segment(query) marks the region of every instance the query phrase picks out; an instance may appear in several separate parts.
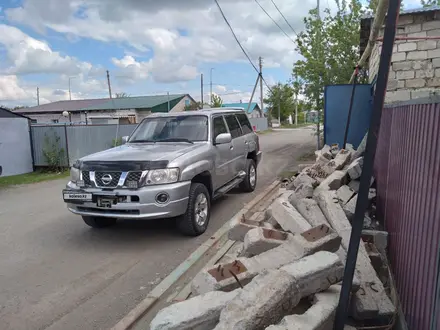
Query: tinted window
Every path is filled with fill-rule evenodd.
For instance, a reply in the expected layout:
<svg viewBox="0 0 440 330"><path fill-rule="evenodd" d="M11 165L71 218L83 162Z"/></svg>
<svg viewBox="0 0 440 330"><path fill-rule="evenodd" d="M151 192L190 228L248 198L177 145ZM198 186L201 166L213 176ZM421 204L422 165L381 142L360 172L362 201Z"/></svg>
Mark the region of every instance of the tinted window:
<svg viewBox="0 0 440 330"><path fill-rule="evenodd" d="M213 125L214 139L220 134L224 133L228 133L227 132L226 124L224 122L223 117L215 117L213 121Z"/></svg>
<svg viewBox="0 0 440 330"><path fill-rule="evenodd" d="M229 116L225 116L226 121L230 131L232 138L236 138L240 136L241 134L241 129L239 124L235 116L236 115L227 115Z"/></svg>
<svg viewBox="0 0 440 330"><path fill-rule="evenodd" d="M239 114L236 116L241 126L243 133L244 134L248 134L252 132L253 132L253 130L248 118L246 114Z"/></svg>

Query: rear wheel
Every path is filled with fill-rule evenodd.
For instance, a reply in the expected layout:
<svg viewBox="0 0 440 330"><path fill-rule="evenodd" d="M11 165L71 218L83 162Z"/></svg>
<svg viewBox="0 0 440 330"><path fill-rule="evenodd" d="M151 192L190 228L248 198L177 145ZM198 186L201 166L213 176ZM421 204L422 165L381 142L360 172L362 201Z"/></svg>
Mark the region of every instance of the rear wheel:
<svg viewBox="0 0 440 330"><path fill-rule="evenodd" d="M185 235L190 236L199 236L205 232L209 223L211 210L210 195L205 185L200 183L193 183L190 188L187 211L184 215L180 216L177 220L178 229Z"/></svg>
<svg viewBox="0 0 440 330"><path fill-rule="evenodd" d="M117 219L115 218L96 217L90 216L82 216L83 219L85 223L89 226L93 228L103 228L112 226L116 224Z"/></svg>
<svg viewBox="0 0 440 330"><path fill-rule="evenodd" d="M246 176L240 186L241 190L245 192L253 192L255 189L257 182L257 169L255 161L252 159L247 159L246 168Z"/></svg>

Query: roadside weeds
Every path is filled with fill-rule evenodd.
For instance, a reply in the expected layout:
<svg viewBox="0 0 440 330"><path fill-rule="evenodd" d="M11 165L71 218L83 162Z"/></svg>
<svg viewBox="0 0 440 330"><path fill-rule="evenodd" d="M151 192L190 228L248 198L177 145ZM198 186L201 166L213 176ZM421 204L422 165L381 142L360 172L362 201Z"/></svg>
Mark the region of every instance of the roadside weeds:
<svg viewBox="0 0 440 330"><path fill-rule="evenodd" d="M30 184L47 181L54 180L67 177L69 174L69 170L65 170L60 172L53 172L43 171L39 170L34 172L24 174L5 177L0 177L0 188L5 188L17 185Z"/></svg>

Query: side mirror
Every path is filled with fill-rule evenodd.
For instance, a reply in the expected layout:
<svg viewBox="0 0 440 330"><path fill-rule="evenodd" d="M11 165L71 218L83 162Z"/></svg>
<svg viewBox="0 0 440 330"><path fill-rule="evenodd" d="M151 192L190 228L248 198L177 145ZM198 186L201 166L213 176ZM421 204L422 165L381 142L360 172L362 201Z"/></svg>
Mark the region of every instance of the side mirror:
<svg viewBox="0 0 440 330"><path fill-rule="evenodd" d="M219 134L215 139L215 143L216 145L221 144L227 144L231 142L232 141L232 137L230 133L221 133L223 134Z"/></svg>
<svg viewBox="0 0 440 330"><path fill-rule="evenodd" d="M128 142L129 136L123 136L122 139L122 144L124 144Z"/></svg>

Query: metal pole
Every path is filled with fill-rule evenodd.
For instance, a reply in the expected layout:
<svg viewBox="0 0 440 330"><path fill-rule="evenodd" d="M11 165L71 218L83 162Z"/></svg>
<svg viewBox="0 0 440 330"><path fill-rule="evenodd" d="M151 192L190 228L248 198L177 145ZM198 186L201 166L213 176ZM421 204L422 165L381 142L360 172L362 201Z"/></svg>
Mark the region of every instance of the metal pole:
<svg viewBox="0 0 440 330"><path fill-rule="evenodd" d="M319 103L320 99L319 94L320 96L319 85L321 81L321 73L319 76L319 82L317 87L318 89L316 97L317 107L317 150L321 149L320 148L320 107ZM321 22L320 11L320 0L317 0L317 14L319 22ZM317 38L317 44L319 48L320 46L320 29L318 29ZM320 49L318 49L318 60L320 60Z"/></svg>
<svg viewBox="0 0 440 330"><path fill-rule="evenodd" d="M204 100L204 93L203 78L203 72L201 75L201 107L203 110Z"/></svg>
<svg viewBox="0 0 440 330"><path fill-rule="evenodd" d="M39 98L39 87L37 87L37 105L40 105Z"/></svg>
<svg viewBox="0 0 440 330"><path fill-rule="evenodd" d="M343 143L343 150L344 148L345 150L347 141L349 128L350 124L352 111L354 98L356 86L356 80L359 68L358 65L355 69L355 73L351 95L348 112L346 125L345 130L344 138Z"/></svg>
<svg viewBox="0 0 440 330"><path fill-rule="evenodd" d="M168 112L170 112L170 96L169 92L167 92L167 96L168 100L167 99L168 108Z"/></svg>
<svg viewBox="0 0 440 330"><path fill-rule="evenodd" d="M298 125L298 112L297 114L298 108L298 94L296 91L295 100L295 125Z"/></svg>
<svg viewBox="0 0 440 330"><path fill-rule="evenodd" d="M250 106L254 96L258 83L260 79L260 75L258 75L252 92L251 97L248 104L248 109L247 107L246 113L249 113Z"/></svg>
<svg viewBox="0 0 440 330"><path fill-rule="evenodd" d="M71 95L71 77L68 78L69 90L69 100L72 100Z"/></svg>
<svg viewBox="0 0 440 330"><path fill-rule="evenodd" d="M264 113L263 95L263 77L262 72L263 64L262 57L259 57L259 64L260 76L259 74L260 82L260 107L262 112ZM269 114L269 122L270 120L270 112Z"/></svg>
<svg viewBox="0 0 440 330"><path fill-rule="evenodd" d="M109 70L106 71L107 75L108 88L109 92L109 98L112 99L112 95L111 86L110 77Z"/></svg>
<svg viewBox="0 0 440 330"><path fill-rule="evenodd" d="M280 107L281 101L281 91L279 91L278 100L278 120L280 125L281 125L280 114L280 109L281 105Z"/></svg>
<svg viewBox="0 0 440 330"><path fill-rule="evenodd" d="M212 85L212 72L214 68L211 68L210 71L210 103L211 107L213 103L212 96L213 98Z"/></svg>
<svg viewBox="0 0 440 330"><path fill-rule="evenodd" d="M354 217L352 221L352 228L348 250L346 263L339 302L336 312L334 330L343 330L348 314L349 302L352 284L363 226L364 215L368 205L368 197L370 182L373 172L374 159L376 150L378 133L387 86L389 70L396 31L396 23L398 19L400 6L400 0L390 0L386 20L384 39L380 60L376 89L373 102L373 106L364 157L364 163L362 171L358 196Z"/></svg>

